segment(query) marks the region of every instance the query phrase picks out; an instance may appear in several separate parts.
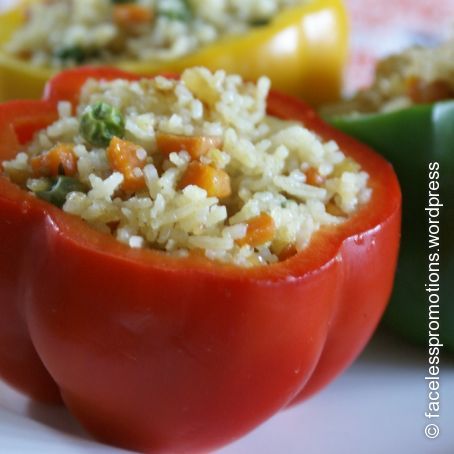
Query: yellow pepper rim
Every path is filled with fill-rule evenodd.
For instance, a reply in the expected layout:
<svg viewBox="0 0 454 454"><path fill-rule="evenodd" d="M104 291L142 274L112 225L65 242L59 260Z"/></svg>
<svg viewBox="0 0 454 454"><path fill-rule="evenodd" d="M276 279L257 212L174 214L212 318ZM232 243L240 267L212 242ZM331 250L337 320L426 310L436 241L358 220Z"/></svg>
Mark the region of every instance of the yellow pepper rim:
<svg viewBox="0 0 454 454"><path fill-rule="evenodd" d="M186 60L190 61L194 58L208 58L213 54L218 54L236 48L246 46L253 46L266 38L299 21L308 14L322 10L328 7L341 7L342 0L312 0L311 2L289 8L282 11L267 24L259 27L253 27L243 34L239 35L225 35L218 40L208 44L190 53L178 58L182 67ZM8 36L0 37L0 65L6 66L30 75L37 76L47 80L59 70L55 68L31 65L29 61L8 54L2 48L7 41L18 27L16 27ZM100 62L91 66L101 66L106 64L138 73L152 73L173 63L175 59L158 61L144 60L139 62L132 60L120 60L112 63ZM24 16L24 9L32 3L36 3L36 0L24 0L18 7L11 9L0 15L0 24L14 15Z"/></svg>

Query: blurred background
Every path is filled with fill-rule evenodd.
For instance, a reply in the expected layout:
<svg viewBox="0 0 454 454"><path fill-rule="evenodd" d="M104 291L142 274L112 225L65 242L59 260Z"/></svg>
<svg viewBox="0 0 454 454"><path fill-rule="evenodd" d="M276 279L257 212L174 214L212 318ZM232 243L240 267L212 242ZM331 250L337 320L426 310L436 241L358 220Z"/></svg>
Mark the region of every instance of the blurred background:
<svg viewBox="0 0 454 454"><path fill-rule="evenodd" d="M351 0L344 0L349 12L351 29L351 43L350 60L345 79L345 88L347 93L366 85L372 80L375 65L377 58L396 52L412 44L433 45L454 35L454 0ZM0 0L0 11L8 9L19 3L19 0Z"/></svg>

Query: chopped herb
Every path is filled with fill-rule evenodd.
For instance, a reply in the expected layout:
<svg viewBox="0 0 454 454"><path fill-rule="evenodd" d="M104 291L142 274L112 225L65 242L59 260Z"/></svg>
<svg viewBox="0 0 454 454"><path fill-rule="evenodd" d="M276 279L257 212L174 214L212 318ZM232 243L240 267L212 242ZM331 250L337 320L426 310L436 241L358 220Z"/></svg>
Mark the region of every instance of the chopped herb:
<svg viewBox="0 0 454 454"><path fill-rule="evenodd" d="M163 2L161 1L158 7L158 15L173 20L184 22L189 22L193 16L191 7L188 0L174 0L169 2Z"/></svg>
<svg viewBox="0 0 454 454"><path fill-rule="evenodd" d="M249 23L250 26L255 27L259 27L268 25L270 23L270 19L266 18L258 18L251 20Z"/></svg>
<svg viewBox="0 0 454 454"><path fill-rule="evenodd" d="M115 136L121 138L124 136L125 128L125 121L123 116L119 110L107 103L103 102L98 102L88 106L82 116L80 124L80 132L86 141L95 146L100 146L104 147L108 146L111 140Z"/></svg>
<svg viewBox="0 0 454 454"><path fill-rule="evenodd" d="M37 191L36 193L37 197L47 201L52 204L57 206L61 208L64 204L66 200L67 195L72 192L87 192L88 188L82 183L78 180L74 178L64 176L60 176L49 180L49 186L47 190Z"/></svg>
<svg viewBox="0 0 454 454"><path fill-rule="evenodd" d="M96 49L85 49L79 46L73 46L71 47L61 48L55 52L55 57L64 62L73 62L77 64L81 64L92 58L95 58L99 56L99 51Z"/></svg>

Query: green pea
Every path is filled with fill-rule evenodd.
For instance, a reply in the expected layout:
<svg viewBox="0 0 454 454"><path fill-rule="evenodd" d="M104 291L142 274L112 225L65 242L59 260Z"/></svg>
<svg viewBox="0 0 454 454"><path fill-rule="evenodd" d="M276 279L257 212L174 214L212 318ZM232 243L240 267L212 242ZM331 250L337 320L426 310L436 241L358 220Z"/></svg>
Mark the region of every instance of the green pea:
<svg viewBox="0 0 454 454"><path fill-rule="evenodd" d="M96 102L86 108L81 118L80 127L80 133L87 142L95 146L107 147L114 136L122 138L125 132L125 119L118 109L105 102Z"/></svg>
<svg viewBox="0 0 454 454"><path fill-rule="evenodd" d="M175 20L183 22L188 22L192 19L193 15L192 11L191 6L188 0L174 0L171 2L167 2L163 5L161 1L158 7L158 15L161 16L166 17L171 20Z"/></svg>
<svg viewBox="0 0 454 454"><path fill-rule="evenodd" d="M57 206L61 208L64 204L66 200L67 195L72 192L87 192L88 189L85 185L75 178L63 176L59 176L59 177L49 180L49 188L46 190L36 192L37 197L47 201L52 204Z"/></svg>

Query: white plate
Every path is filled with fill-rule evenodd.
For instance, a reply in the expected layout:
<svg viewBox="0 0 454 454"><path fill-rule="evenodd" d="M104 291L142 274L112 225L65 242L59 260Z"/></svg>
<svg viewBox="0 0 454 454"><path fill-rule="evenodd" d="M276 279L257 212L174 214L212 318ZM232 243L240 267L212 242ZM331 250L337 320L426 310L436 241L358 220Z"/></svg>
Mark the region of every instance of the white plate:
<svg viewBox="0 0 454 454"><path fill-rule="evenodd" d="M428 402L428 391L426 377L428 364L424 350L409 346L390 336L379 334L371 343L359 360L343 375L322 392L304 404L279 414L246 437L218 452L218 454L381 454L385 453L440 454L454 454L454 362L449 358L441 364L441 415L439 420L440 436L433 441L424 437L424 427L429 422L424 416ZM15 454L66 454L79 453L102 454L127 452L94 442L68 414L64 409L47 407L31 402L0 381L0 453Z"/></svg>

